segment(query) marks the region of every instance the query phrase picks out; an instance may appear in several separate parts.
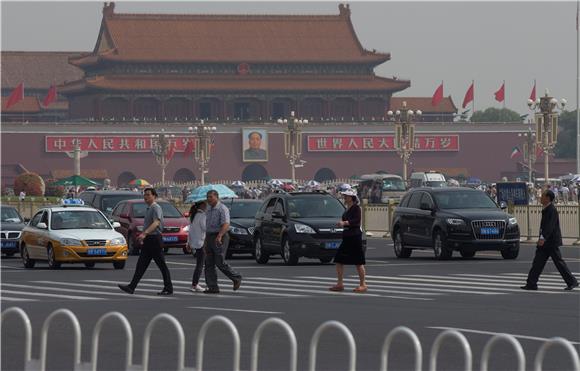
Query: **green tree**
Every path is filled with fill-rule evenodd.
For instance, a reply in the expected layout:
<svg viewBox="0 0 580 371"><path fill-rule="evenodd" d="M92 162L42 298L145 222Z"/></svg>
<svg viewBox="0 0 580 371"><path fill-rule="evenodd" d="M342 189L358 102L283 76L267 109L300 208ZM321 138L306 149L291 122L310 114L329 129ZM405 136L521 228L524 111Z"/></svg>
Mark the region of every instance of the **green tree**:
<svg viewBox="0 0 580 371"><path fill-rule="evenodd" d="M473 122L491 122L495 123L506 122L522 122L523 120L519 113L509 109L505 108L499 109L491 107L481 111L477 111L472 115L471 120Z"/></svg>
<svg viewBox="0 0 580 371"><path fill-rule="evenodd" d="M556 158L575 158L576 156L577 135L576 118L576 111L564 111L559 118L559 131L557 141L558 141L554 149Z"/></svg>

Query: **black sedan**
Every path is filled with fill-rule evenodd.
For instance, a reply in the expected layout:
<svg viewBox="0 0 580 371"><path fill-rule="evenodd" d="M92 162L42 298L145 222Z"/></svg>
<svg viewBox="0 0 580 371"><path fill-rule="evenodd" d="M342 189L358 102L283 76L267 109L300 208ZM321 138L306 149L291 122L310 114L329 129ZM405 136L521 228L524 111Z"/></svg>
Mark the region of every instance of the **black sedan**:
<svg viewBox="0 0 580 371"><path fill-rule="evenodd" d="M230 225L229 234L230 240L226 257L229 258L234 254L252 254L253 257L255 253L253 238L255 224L255 217L256 213L262 204L262 200L246 199L231 199L223 201L226 206L230 209Z"/></svg>
<svg viewBox="0 0 580 371"><path fill-rule="evenodd" d="M520 232L516 218L501 210L495 202L484 192L468 188L417 188L408 192L394 212L391 227L395 253L398 258L409 258L413 249L433 249L436 258L441 260L451 258L454 250L460 252L461 256L466 258L473 257L477 251L491 250L500 251L504 259L513 259L517 258L519 251Z"/></svg>
<svg viewBox="0 0 580 371"><path fill-rule="evenodd" d="M1 220L0 223L0 252L4 255L11 256L19 251L19 241L22 229L25 227L25 221L15 207L0 205Z"/></svg>

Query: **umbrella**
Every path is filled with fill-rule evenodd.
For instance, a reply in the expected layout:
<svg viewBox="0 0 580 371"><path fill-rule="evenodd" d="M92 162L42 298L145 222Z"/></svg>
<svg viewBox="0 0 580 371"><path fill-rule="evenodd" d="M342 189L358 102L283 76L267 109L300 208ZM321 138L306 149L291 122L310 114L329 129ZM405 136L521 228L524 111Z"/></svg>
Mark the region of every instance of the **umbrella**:
<svg viewBox="0 0 580 371"><path fill-rule="evenodd" d="M69 177L61 179L53 184L55 185L72 186L93 186L98 185L100 184L90 179L78 175L74 175Z"/></svg>
<svg viewBox="0 0 580 371"><path fill-rule="evenodd" d="M456 180L451 178L447 180L447 183L449 186L458 187L460 186L460 183Z"/></svg>
<svg viewBox="0 0 580 371"><path fill-rule="evenodd" d="M139 178L140 179L135 179L131 180L128 184L130 185L139 186L147 186L151 185L147 180Z"/></svg>
<svg viewBox="0 0 580 371"><path fill-rule="evenodd" d="M281 186L285 183L278 179L273 179L269 181L268 180L268 184L275 186Z"/></svg>
<svg viewBox="0 0 580 371"><path fill-rule="evenodd" d="M207 185L199 186L190 193L187 198L185 203L192 203L204 200L207 198L207 192L211 190L217 191L221 199L228 198L238 198L235 192L225 185L219 184L209 184Z"/></svg>
<svg viewBox="0 0 580 371"><path fill-rule="evenodd" d="M246 185L243 181L237 180L238 181L234 181L231 185L233 187L245 187Z"/></svg>
<svg viewBox="0 0 580 371"><path fill-rule="evenodd" d="M340 191L344 191L352 188L350 184L344 183L342 184L341 184L336 188Z"/></svg>
<svg viewBox="0 0 580 371"><path fill-rule="evenodd" d="M314 187L320 186L320 183L314 180L310 180L305 183L305 186Z"/></svg>
<svg viewBox="0 0 580 371"><path fill-rule="evenodd" d="M291 184L283 184L281 187L284 191L289 192L294 191L295 189L295 187Z"/></svg>

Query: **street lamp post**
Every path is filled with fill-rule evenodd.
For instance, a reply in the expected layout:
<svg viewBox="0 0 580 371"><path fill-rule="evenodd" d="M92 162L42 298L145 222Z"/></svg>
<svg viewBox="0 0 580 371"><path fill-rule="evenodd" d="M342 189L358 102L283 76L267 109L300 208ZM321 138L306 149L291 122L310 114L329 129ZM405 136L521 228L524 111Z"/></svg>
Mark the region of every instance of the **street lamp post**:
<svg viewBox="0 0 580 371"><path fill-rule="evenodd" d="M549 156L550 152L554 147L557 142L558 126L558 114L555 110L558 108L563 109L567 102L564 98L559 103L556 98L550 97L547 88L544 96L534 101L529 98L527 103L530 109L535 112L536 132L536 143L542 148L544 156L544 172L545 184L548 185L549 173Z"/></svg>
<svg viewBox="0 0 580 371"><path fill-rule="evenodd" d="M206 124L201 119L200 126L190 127L188 129L193 138L195 150L194 151L194 160L198 163L201 174L201 185L205 185L205 174L209 171L208 167L211 156L212 137L217 129L215 126L210 126Z"/></svg>
<svg viewBox="0 0 580 371"><path fill-rule="evenodd" d="M171 134L166 134L164 129L162 129L160 134L155 134L151 135L152 141L152 152L157 162L162 170L162 174L161 181L162 185L165 185L165 170L171 159L170 152L174 150L174 143L173 143L175 135Z"/></svg>
<svg viewBox="0 0 580 371"><path fill-rule="evenodd" d="M518 133L518 137L523 137L524 139L523 150L523 154L524 160L527 164L528 170L528 182L533 182L533 166L536 160L536 145L535 138L536 134L531 129L531 125L529 125L527 133Z"/></svg>
<svg viewBox="0 0 580 371"><path fill-rule="evenodd" d="M302 167L306 161L300 159L302 152L302 129L303 125L308 124L308 120L295 117L295 112L291 110L290 119L277 119L278 124L282 124L287 125L284 134L284 147L285 155L289 160L291 168L291 178L294 183L296 180L295 169L298 167Z"/></svg>
<svg viewBox="0 0 580 371"><path fill-rule="evenodd" d="M406 101L402 102L403 107L399 111L399 109L394 112L390 110L387 112L387 116L395 123L395 148L403 161L403 178L406 183L407 179L407 168L412 153L414 149L415 129L415 120L421 118L422 113L419 109L415 112L407 108Z"/></svg>

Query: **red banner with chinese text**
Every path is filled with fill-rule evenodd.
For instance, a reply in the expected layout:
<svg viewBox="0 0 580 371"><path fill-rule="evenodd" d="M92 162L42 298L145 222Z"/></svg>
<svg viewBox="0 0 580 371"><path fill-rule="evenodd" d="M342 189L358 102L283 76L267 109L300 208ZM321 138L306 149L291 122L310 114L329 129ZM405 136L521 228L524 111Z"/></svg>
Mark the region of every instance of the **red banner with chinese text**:
<svg viewBox="0 0 580 371"><path fill-rule="evenodd" d="M308 152L381 152L396 151L394 144L394 135L381 135L374 134L370 135L308 135ZM415 135L414 151L434 151L438 152L445 151L459 151L459 135Z"/></svg>
<svg viewBox="0 0 580 371"><path fill-rule="evenodd" d="M45 136L45 152L72 152L78 143L81 151L96 152L151 152L155 139L150 136L100 136L96 135L88 136ZM193 141L193 145L189 146L195 146L193 138L185 136L175 136L175 137L166 138L171 142L175 152L183 152L187 145L188 141Z"/></svg>

